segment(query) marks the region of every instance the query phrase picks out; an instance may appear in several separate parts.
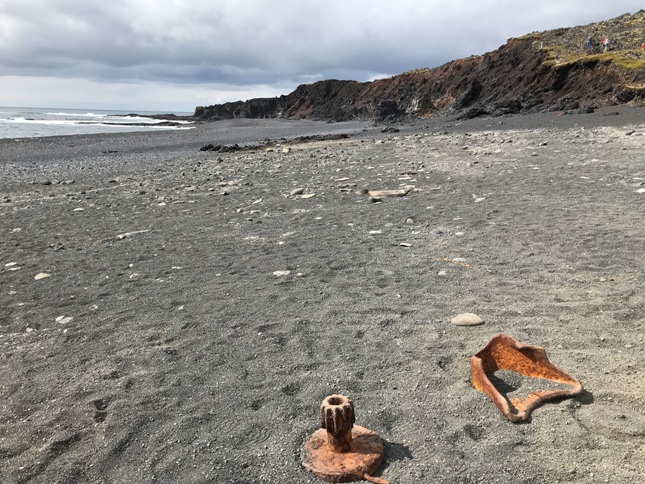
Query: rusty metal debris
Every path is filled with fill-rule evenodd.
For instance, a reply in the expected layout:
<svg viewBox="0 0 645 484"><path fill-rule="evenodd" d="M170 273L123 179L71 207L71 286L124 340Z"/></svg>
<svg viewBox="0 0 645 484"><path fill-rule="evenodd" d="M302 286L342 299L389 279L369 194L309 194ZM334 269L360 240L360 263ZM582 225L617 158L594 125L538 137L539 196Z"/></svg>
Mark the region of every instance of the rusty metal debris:
<svg viewBox="0 0 645 484"><path fill-rule="evenodd" d="M477 353L471 357L471 370L473 386L478 390L486 392L503 414L512 422L519 422L527 420L534 409L551 400L576 396L582 392L583 388L580 382L572 376L564 372L549 362L544 348L520 343L506 334L497 334ZM509 401L491 382L487 374L498 370L510 370L524 376L544 379L559 383L570 385L571 389L543 390L532 392L525 399L513 398Z"/></svg>
<svg viewBox="0 0 645 484"><path fill-rule="evenodd" d="M389 484L385 480L371 476L378 468L382 461L384 449L382 440L375 432L354 424L355 420L354 406L352 401L346 396L335 394L324 399L320 408L320 427L303 446L302 458L303 466L327 482L350 482L364 480L377 484Z"/></svg>

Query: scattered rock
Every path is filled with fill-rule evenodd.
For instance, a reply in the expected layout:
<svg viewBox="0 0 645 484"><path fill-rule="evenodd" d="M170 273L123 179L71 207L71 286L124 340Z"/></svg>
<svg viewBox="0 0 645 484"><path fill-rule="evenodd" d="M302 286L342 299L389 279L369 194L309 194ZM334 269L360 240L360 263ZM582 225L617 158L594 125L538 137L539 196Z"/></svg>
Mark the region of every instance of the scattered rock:
<svg viewBox="0 0 645 484"><path fill-rule="evenodd" d="M303 194L305 189L303 187L299 187L294 189L290 192L290 196L295 196Z"/></svg>
<svg viewBox="0 0 645 484"><path fill-rule="evenodd" d="M272 274L277 277L283 277L287 276L291 274L291 271L289 270L280 270L272 272L274 273Z"/></svg>
<svg viewBox="0 0 645 484"><path fill-rule="evenodd" d="M405 196L416 187L412 186L407 186L401 189L383 190L369 190L368 193L371 197L382 199L382 198L401 197Z"/></svg>
<svg viewBox="0 0 645 484"><path fill-rule="evenodd" d="M116 237L117 239L122 240L124 239L132 236L138 234L149 232L151 230L138 230L140 231L136 231L119 234Z"/></svg>
<svg viewBox="0 0 645 484"><path fill-rule="evenodd" d="M224 153L239 151L244 149L237 144L231 146L219 145L207 144L200 147L199 151L211 151L215 152Z"/></svg>
<svg viewBox="0 0 645 484"><path fill-rule="evenodd" d="M34 277L35 280L39 280L49 278L51 277L51 274L42 272L40 273L39 273L35 276Z"/></svg>
<svg viewBox="0 0 645 484"><path fill-rule="evenodd" d="M476 326L484 324L484 321L477 315L473 313L463 313L454 317L451 321L451 323L457 326Z"/></svg>

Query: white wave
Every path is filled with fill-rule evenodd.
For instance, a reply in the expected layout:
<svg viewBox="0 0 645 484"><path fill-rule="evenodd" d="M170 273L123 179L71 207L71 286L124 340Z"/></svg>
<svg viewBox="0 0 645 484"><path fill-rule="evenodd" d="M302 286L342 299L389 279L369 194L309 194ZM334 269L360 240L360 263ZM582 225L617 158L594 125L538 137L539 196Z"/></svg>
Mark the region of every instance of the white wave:
<svg viewBox="0 0 645 484"><path fill-rule="evenodd" d="M46 115L53 116L79 117L103 118L110 116L107 114L101 114L89 112L85 113L58 112L47 112Z"/></svg>

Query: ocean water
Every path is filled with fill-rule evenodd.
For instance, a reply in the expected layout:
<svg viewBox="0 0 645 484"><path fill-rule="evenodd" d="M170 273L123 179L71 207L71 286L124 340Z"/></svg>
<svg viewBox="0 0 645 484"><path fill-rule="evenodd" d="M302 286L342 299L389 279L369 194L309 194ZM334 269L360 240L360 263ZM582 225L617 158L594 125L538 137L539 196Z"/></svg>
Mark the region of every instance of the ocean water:
<svg viewBox="0 0 645 484"><path fill-rule="evenodd" d="M124 111L89 110L45 108L0 107L0 138L18 138L103 133L112 132L184 129L190 129L192 123L188 121L178 121L181 126L164 126L162 120L157 120L145 116L158 113L146 112L141 112L136 116L129 116L130 112ZM173 113L180 115L189 115L193 113Z"/></svg>

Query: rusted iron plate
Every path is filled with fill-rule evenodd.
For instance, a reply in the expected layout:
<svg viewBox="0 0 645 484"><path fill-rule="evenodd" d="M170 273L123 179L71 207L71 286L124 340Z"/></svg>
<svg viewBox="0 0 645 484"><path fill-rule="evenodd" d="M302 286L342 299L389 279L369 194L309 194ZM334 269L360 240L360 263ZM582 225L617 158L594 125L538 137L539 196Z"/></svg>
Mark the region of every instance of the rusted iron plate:
<svg viewBox="0 0 645 484"><path fill-rule="evenodd" d="M503 415L513 422L526 421L534 409L551 400L576 396L583 391L583 387L577 379L561 370L549 362L544 348L520 343L506 334L497 334L477 353L471 357L471 372L473 385L476 389L487 393ZM551 390L542 390L530 393L525 399L514 398L510 400L504 396L500 392L491 382L487 374L492 373L498 370L509 370L528 377L544 379L571 386L570 388Z"/></svg>

